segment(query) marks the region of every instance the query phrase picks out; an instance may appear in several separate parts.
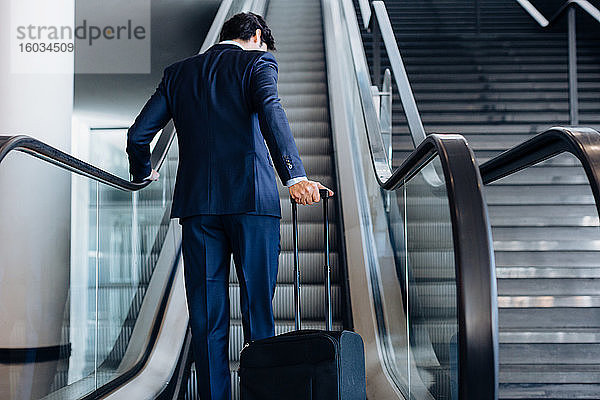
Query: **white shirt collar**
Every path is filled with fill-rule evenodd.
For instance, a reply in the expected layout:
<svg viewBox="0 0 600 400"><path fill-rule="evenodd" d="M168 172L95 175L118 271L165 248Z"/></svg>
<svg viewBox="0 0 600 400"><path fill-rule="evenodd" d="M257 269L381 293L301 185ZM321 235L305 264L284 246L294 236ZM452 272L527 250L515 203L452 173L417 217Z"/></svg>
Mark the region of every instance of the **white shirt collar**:
<svg viewBox="0 0 600 400"><path fill-rule="evenodd" d="M225 40L218 43L219 44L231 44L236 45L245 50L245 47L244 49L243 45L236 41L232 40Z"/></svg>

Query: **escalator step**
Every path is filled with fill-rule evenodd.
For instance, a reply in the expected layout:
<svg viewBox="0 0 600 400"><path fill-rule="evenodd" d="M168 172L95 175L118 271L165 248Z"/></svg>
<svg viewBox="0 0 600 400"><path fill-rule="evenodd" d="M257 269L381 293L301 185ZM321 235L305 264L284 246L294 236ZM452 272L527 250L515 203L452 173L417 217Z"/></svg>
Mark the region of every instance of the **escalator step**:
<svg viewBox="0 0 600 400"><path fill-rule="evenodd" d="M302 284L321 284L324 280L324 257L322 252L313 252L301 251L299 254L299 265ZM293 258L293 251L282 251L279 257L279 268L277 278L278 284L283 283L292 284L294 279ZM330 255L331 272L332 282L338 282L340 273L338 257L337 253L333 252ZM234 283L238 282L237 276L235 272L233 260L232 259L230 270L230 282Z"/></svg>
<svg viewBox="0 0 600 400"><path fill-rule="evenodd" d="M307 320L324 320L325 316L325 290L323 285L319 284L304 284L301 288L302 297L301 300L301 313L303 318ZM274 313L275 319L293 320L295 314L294 299L293 293L294 289L293 284L279 284L276 289L273 301ZM229 293L230 295L230 306L231 318L236 319L241 319L239 296L240 289L238 284L230 283ZM341 309L341 288L337 283L332 286L332 308L334 320L339 320Z"/></svg>

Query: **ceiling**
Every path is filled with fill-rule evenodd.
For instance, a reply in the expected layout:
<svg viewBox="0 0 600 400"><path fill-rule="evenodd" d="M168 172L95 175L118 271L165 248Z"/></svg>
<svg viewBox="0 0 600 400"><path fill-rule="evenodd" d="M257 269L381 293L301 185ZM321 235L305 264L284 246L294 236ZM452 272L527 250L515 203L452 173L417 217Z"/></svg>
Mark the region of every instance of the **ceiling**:
<svg viewBox="0 0 600 400"><path fill-rule="evenodd" d="M151 74L76 74L74 84L74 115L84 121L92 128L122 128L130 125L146 101L154 91L162 76L163 69L174 62L197 53L201 46L217 11L221 0L151 0Z"/></svg>

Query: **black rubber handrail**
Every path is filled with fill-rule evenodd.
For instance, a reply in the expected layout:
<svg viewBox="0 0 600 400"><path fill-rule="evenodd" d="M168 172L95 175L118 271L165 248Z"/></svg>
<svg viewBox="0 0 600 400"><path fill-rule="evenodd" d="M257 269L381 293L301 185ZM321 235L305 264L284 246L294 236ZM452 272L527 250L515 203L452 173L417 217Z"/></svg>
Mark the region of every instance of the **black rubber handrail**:
<svg viewBox="0 0 600 400"><path fill-rule="evenodd" d="M480 169L484 185L488 184L534 165L559 154L567 152L578 158L587 176L595 201L597 209L600 216L600 133L594 129L582 127L553 127L506 151L481 165Z"/></svg>
<svg viewBox="0 0 600 400"><path fill-rule="evenodd" d="M494 258L490 226L486 203L482 191L482 179L473 153L463 136L450 134L430 134L424 140L393 173L381 187L387 190L396 190L427 166L435 157L439 157L444 176L451 221L453 242L454 260L456 268L459 338L459 399L496 399L498 395L498 336L497 295ZM385 336L385 318L381 312L382 307L375 306L379 334ZM375 271L371 271L375 304L382 304Z"/></svg>
<svg viewBox="0 0 600 400"><path fill-rule="evenodd" d="M0 164L11 151L19 151L43 160L75 173L124 191L137 191L147 186L152 182L148 181L140 183L136 183L128 181L71 155L30 136L24 135L15 135L11 136L0 136ZM172 120L163 130L151 154L151 162L152 166L155 170L159 170L163 163L169 150L175 134L175 129Z"/></svg>

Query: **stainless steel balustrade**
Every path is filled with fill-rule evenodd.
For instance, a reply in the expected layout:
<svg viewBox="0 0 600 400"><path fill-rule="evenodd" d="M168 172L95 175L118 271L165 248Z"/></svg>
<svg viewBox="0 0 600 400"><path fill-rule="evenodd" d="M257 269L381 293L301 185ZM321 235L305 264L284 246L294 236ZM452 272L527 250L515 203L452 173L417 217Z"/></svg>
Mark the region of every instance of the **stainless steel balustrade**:
<svg viewBox="0 0 600 400"><path fill-rule="evenodd" d="M519 4L541 27L545 28L551 26L567 12L572 9L579 7L597 21L600 22L600 11L587 0L568 0L548 19L528 0L516 0Z"/></svg>
<svg viewBox="0 0 600 400"><path fill-rule="evenodd" d="M366 26L372 23L373 27L374 38L381 36L389 61L398 90L400 99L407 121L412 143L416 147L425 139L426 135L420 115L416 104L411 86L408 77L385 6L384 1L372 1L372 6L374 13L365 14L364 9L363 2L360 2L360 7ZM423 172L425 178L430 185L435 186L439 186L443 184L436 170L432 167L427 167ZM351 37L356 37L360 42L360 31L358 27L349 27L354 30ZM391 171L393 163L392 157L394 153L388 150L388 162ZM374 52L379 55L379 48L378 39L374 39ZM376 76L380 75L379 74L380 67L376 61L373 67ZM372 126L371 131L375 137L381 136L381 133L376 133L376 128ZM393 133L389 139L389 143L393 143ZM366 71L370 70L365 59ZM357 63L362 63L359 56ZM367 14L372 20L367 20ZM374 148L379 148L376 143ZM366 113L370 116L370 111ZM348 6L352 5L348 2Z"/></svg>

